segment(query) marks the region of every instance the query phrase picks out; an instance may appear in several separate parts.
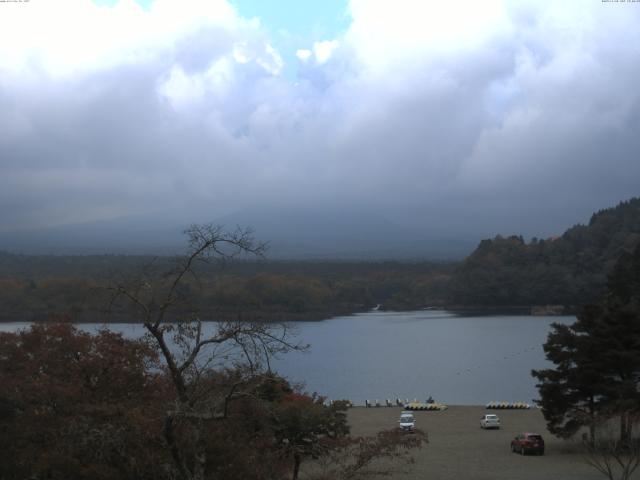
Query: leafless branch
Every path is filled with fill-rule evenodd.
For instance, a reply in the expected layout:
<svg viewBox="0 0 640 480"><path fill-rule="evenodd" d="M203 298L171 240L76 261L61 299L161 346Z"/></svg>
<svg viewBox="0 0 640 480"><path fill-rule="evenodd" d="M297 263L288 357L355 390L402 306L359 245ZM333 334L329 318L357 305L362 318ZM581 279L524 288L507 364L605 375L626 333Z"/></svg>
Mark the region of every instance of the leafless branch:
<svg viewBox="0 0 640 480"><path fill-rule="evenodd" d="M230 233L217 224L191 225L185 232L188 240L188 251L184 257L176 259L174 268L163 274L157 273L155 261L139 277L112 286L112 304L123 298L139 316L148 334L148 339L160 352L175 389L175 406L167 414L164 427L164 437L176 467L176 475L186 480L200 478L206 461L205 450L201 447L205 423L228 415L229 403L234 399L252 394L243 390L242 385L255 385L249 378L256 378L264 364L270 369L270 356L303 347L288 341L286 327L280 326L281 332L275 333L275 326L241 321L214 323L212 333L202 322L184 289L186 279L193 276L200 285L197 264L214 260L226 261L242 255L263 256L267 244L254 241L252 230L238 228ZM230 386L222 384L212 374L211 365L225 368L232 367L245 372ZM197 446L188 459L181 450L175 438L177 429L189 428L193 444Z"/></svg>
<svg viewBox="0 0 640 480"><path fill-rule="evenodd" d="M620 432L613 427L618 419L614 414L597 420L598 435L595 440L587 439L583 442L585 462L610 480L629 480L640 465L640 439L636 438L620 439ZM632 425L638 426L640 422L640 417L636 414L631 415L625 411L625 414Z"/></svg>

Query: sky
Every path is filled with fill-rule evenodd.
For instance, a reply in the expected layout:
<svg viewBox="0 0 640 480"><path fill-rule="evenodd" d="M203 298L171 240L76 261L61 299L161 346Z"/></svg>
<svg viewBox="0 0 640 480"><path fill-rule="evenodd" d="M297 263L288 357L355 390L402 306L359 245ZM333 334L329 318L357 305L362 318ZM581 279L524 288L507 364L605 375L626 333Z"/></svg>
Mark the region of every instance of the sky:
<svg viewBox="0 0 640 480"><path fill-rule="evenodd" d="M214 219L249 208L371 211L395 222L455 234L497 234L552 235L588 218L592 212L640 194L640 3L595 0L525 1L295 0L103 0L28 1L0 3L0 233L136 216L187 222Z"/></svg>

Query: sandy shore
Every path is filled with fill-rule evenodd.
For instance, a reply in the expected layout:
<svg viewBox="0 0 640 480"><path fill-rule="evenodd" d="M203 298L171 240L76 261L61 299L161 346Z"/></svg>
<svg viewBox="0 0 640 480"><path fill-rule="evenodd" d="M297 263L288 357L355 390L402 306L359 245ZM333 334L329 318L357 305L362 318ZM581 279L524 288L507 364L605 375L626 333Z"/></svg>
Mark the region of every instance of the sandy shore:
<svg viewBox="0 0 640 480"><path fill-rule="evenodd" d="M454 406L440 412L414 411L417 427L428 433L429 443L414 453L415 464L407 467L408 472L394 475L393 479L468 480L603 480L602 475L585 463L577 442L559 440L551 435L546 429L543 416L538 409L524 410L488 410L479 406ZM381 430L396 427L401 407L388 407L372 408L356 407L349 410L348 418L354 435L371 435ZM510 452L510 441L518 433L524 431L541 433L545 439L546 451L544 456L522 456ZM479 425L480 417L486 413L498 413L503 427L499 430L482 430ZM639 472L633 478L640 478Z"/></svg>

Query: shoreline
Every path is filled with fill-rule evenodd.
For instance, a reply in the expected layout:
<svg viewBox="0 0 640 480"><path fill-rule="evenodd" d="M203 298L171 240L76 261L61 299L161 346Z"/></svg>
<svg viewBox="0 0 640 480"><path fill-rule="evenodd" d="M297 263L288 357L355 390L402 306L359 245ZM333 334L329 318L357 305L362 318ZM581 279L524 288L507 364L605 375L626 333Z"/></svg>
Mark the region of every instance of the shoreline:
<svg viewBox="0 0 640 480"><path fill-rule="evenodd" d="M555 316L575 316L578 310L573 307L562 307L562 312L558 311L560 306L506 306L502 307L466 306L454 305L450 306L428 306L412 308L388 308L384 307L377 310L373 308L357 309L340 309L329 312L308 312L304 313L284 312L260 312L255 311L233 312L220 312L216 320L202 320L206 322L219 322L239 320L250 322L274 323L320 322L338 317L345 317L359 314L379 312L384 313L396 313L426 311L440 311L460 316L476 317L491 316L506 316L510 315L538 317ZM143 322L132 319L127 315L119 314L112 315L110 319L104 318L105 313L99 313L92 319L90 314L83 314L81 318L72 319L67 323L78 324L88 323L97 324L139 324ZM29 319L0 318L0 324L21 323L49 323L58 321L37 313ZM209 315L213 318L217 315Z"/></svg>

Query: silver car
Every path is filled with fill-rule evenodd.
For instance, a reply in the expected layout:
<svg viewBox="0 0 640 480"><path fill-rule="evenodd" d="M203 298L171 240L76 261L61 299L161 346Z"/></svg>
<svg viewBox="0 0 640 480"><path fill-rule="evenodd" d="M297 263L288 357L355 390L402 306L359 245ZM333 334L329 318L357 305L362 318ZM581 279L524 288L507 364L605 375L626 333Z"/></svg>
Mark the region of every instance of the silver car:
<svg viewBox="0 0 640 480"><path fill-rule="evenodd" d="M402 431L410 432L414 431L415 427L415 419L412 412L406 411L402 411L400 417L399 424Z"/></svg>
<svg viewBox="0 0 640 480"><path fill-rule="evenodd" d="M500 427L500 420L497 414L486 414L481 417L480 424L481 428L486 429L494 429L492 428L499 429Z"/></svg>

